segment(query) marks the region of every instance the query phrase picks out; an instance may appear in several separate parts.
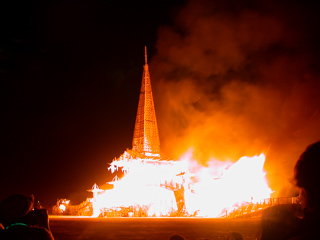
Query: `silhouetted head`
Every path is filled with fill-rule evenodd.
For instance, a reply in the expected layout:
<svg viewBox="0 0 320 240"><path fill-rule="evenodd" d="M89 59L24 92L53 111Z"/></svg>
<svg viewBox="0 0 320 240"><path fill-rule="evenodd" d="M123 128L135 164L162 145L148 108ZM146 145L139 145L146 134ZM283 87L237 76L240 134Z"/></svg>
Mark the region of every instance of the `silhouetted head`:
<svg viewBox="0 0 320 240"><path fill-rule="evenodd" d="M228 237L227 235L227 240L243 240L242 235L240 233L236 232L229 232Z"/></svg>
<svg viewBox="0 0 320 240"><path fill-rule="evenodd" d="M0 202L0 223L2 223L4 227L5 227L13 223L15 223L26 216L33 208L34 203L34 199L33 195L29 196L29 197L19 194L13 194L15 195L11 195L5 199Z"/></svg>
<svg viewBox="0 0 320 240"><path fill-rule="evenodd" d="M168 239L171 240L187 240L185 238L180 235L176 234L174 235L173 235Z"/></svg>
<svg viewBox="0 0 320 240"><path fill-rule="evenodd" d="M312 212L319 210L320 190L320 169L318 168L320 160L320 141L308 146L306 150L302 153L295 166L294 170L294 174L297 186L301 188L301 194L304 199L305 203L304 204L307 211Z"/></svg>

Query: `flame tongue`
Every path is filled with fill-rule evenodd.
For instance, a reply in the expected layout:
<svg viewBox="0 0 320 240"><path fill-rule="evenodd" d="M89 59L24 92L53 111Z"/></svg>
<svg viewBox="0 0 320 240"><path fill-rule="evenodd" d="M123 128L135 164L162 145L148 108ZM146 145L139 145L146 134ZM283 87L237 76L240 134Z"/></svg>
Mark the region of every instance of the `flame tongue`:
<svg viewBox="0 0 320 240"><path fill-rule="evenodd" d="M209 163L209 167L201 167L193 160L190 151L178 161L171 161L134 158L126 152L117 160L112 161L110 169L112 171L121 168L125 174L122 179L116 179L112 183L115 189L103 191L98 191L92 200L94 212L92 216L99 216L101 212L112 209L123 208L145 209L147 216L169 216L179 210L183 210L184 214L211 217L216 217L224 210L232 210L235 206L240 205L244 202L250 202L254 203L258 202L262 199L270 197L271 190L268 186L263 169L265 158L264 154L252 157L243 157L233 164L229 164L225 165L220 162L216 161ZM220 167L211 167L220 165Z"/></svg>
<svg viewBox="0 0 320 240"><path fill-rule="evenodd" d="M194 184L194 194L186 193L186 207L200 212L197 213L202 216L216 217L224 210L231 210L236 206L238 206L245 202L249 202L256 203L265 198L270 198L271 190L268 186L263 169L265 158L264 154L252 157L243 157L226 169L224 167L219 173L220 177L210 175L210 171L206 168L201 169L198 173L199 181Z"/></svg>

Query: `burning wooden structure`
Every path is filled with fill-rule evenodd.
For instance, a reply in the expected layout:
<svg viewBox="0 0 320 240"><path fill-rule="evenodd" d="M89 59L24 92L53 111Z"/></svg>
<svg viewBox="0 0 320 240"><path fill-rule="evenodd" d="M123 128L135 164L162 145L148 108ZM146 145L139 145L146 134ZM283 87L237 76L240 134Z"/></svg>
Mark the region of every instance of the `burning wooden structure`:
<svg viewBox="0 0 320 240"><path fill-rule="evenodd" d="M138 213L138 216L168 216L177 212L183 212L185 208L184 199L184 191L186 182L184 176L188 169L181 166L181 163L173 160L163 159L160 154L160 143L154 104L148 63L147 62L147 50L145 46L145 63L143 67L143 73L140 93L132 144L132 149L127 149L119 158L114 160L108 168L112 173L120 169L124 172L125 176L120 180L116 177L113 181L108 183L113 185L113 189L101 192L97 190L97 186L94 186L94 196L92 201L93 207L93 216L108 215L116 209L120 211L131 209L133 213Z"/></svg>
<svg viewBox="0 0 320 240"><path fill-rule="evenodd" d="M152 92L146 48L145 49L145 63L143 67L143 73L137 113L132 144L132 149L128 149L118 158L113 160L108 169L113 173L121 169L124 175L121 179L116 177L109 184L113 184L113 189L107 190L100 190L95 184L92 190L94 197L89 201L92 203L93 217L103 216L107 217L114 216L201 216L215 217L225 211L245 202L255 203L265 198L270 198L271 190L268 186L263 169L265 158L264 154L250 158L244 157L234 164L223 163L221 169L215 170L216 176L207 168L203 166L194 167L196 161L187 153L178 160L165 159L161 157L159 136Z"/></svg>

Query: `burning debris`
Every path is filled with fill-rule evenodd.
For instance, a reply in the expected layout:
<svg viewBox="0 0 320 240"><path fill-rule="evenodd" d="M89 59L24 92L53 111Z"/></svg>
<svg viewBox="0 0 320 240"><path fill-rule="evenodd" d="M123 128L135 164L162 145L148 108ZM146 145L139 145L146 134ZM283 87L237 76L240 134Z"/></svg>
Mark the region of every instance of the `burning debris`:
<svg viewBox="0 0 320 240"><path fill-rule="evenodd" d="M64 213L69 205L70 204L70 200L64 199L60 199L57 201L57 205L61 212L62 213Z"/></svg>
<svg viewBox="0 0 320 240"><path fill-rule="evenodd" d="M57 215L63 215L82 216L91 216L93 211L92 210L92 199L88 198L87 200L78 205L73 205L70 200L66 199L57 199L57 202L55 206L54 205L50 211L50 214Z"/></svg>

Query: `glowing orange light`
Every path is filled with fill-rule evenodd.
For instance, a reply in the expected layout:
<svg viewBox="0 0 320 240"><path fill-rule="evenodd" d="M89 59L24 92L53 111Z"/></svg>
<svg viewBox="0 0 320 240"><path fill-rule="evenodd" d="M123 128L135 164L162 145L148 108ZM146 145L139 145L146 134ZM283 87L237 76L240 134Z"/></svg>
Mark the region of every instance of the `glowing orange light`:
<svg viewBox="0 0 320 240"><path fill-rule="evenodd" d="M70 200L64 199L60 199L59 208L61 211L61 213L64 213L65 212L67 207L70 203Z"/></svg>
<svg viewBox="0 0 320 240"><path fill-rule="evenodd" d="M126 151L119 159L113 161L109 169L113 172L120 169L124 172L124 176L120 179L116 178L110 183L114 185L113 189L104 191L99 189L95 184L93 191L95 196L92 201L93 207L93 216L97 217L104 211L111 209L127 208L131 207L132 209L143 208L147 210L147 216L169 216L173 213L178 210L177 200L174 191L183 189L184 213L188 215L208 217L217 217L224 210L232 210L235 206L240 205L245 202L256 203L262 199L270 197L271 191L265 178L265 173L263 169L265 158L264 154L252 157L243 157L235 163L215 164L218 160L214 160L208 167L198 166L196 161L192 159L192 152L190 149L181 159L174 161L134 158ZM219 168L213 166L221 165Z"/></svg>

